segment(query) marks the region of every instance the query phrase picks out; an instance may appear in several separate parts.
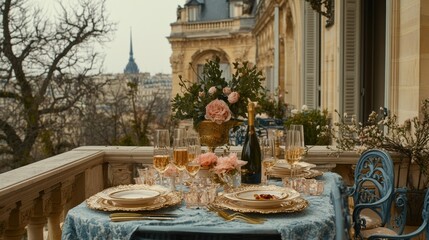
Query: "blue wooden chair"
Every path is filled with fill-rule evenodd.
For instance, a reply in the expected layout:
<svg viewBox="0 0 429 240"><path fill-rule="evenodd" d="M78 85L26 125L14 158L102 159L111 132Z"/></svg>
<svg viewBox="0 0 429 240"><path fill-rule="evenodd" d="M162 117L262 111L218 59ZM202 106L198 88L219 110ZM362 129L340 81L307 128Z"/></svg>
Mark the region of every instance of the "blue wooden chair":
<svg viewBox="0 0 429 240"><path fill-rule="evenodd" d="M425 235L425 239L428 240L429 238L429 229L428 225L429 219L429 192L427 188L423 205L422 217L423 221L419 228L412 232L407 234L398 235L397 233L386 228L378 228L376 232L367 236L368 240L385 239L410 239L418 236L424 233ZM384 232L386 234L380 234L380 232Z"/></svg>
<svg viewBox="0 0 429 240"><path fill-rule="evenodd" d="M349 194L353 199L354 206L352 215L354 235L355 238L363 238L361 233L370 229L386 225L390 220L391 216L390 212L394 195L394 173L393 162L389 154L381 150L375 149L364 152L359 159L355 169L354 184L349 190Z"/></svg>
<svg viewBox="0 0 429 240"><path fill-rule="evenodd" d="M331 200L333 204L335 212L335 216L336 234L335 240L345 240L349 239L350 215L349 216L348 202L347 198L348 198L346 186L345 186L343 181L340 177L336 182L336 187L333 188L331 192Z"/></svg>

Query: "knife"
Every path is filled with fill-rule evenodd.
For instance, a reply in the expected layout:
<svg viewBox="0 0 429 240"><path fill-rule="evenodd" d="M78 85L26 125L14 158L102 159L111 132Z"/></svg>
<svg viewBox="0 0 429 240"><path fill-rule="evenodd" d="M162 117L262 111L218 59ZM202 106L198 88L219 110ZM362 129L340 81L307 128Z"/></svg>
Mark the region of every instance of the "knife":
<svg viewBox="0 0 429 240"><path fill-rule="evenodd" d="M173 217L151 216L142 216L140 217L112 217L110 218L112 222L133 221L134 220L173 220L177 218Z"/></svg>

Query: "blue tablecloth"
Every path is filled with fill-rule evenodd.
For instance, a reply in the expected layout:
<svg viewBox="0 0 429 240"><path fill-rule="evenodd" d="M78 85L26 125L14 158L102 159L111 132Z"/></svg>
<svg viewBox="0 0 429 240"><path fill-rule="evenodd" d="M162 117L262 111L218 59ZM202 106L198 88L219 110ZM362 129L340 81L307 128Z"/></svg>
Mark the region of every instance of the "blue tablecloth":
<svg viewBox="0 0 429 240"><path fill-rule="evenodd" d="M325 181L324 194L317 196L302 196L309 201L309 206L301 212L290 214L280 214L262 215L268 219L264 224L249 224L238 221L227 222L213 213L203 209L188 209L183 205L160 210L158 212L165 212L174 213L179 215L178 219L165 221L153 220L118 222L110 222L109 217L109 212L96 211L88 208L84 202L69 211L64 222L62 240L87 239L192 239L224 239L231 235L233 240L239 237L258 239L264 238L269 239L276 235L282 239L335 239L335 213L330 194L340 177L334 173L326 173L317 179Z"/></svg>

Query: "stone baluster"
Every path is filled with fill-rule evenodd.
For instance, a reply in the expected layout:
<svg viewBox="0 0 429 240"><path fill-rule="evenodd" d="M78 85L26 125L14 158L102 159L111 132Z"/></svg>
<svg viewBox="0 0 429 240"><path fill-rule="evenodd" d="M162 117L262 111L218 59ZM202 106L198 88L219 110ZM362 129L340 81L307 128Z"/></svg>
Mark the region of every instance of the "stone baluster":
<svg viewBox="0 0 429 240"><path fill-rule="evenodd" d="M45 210L48 214L47 213L48 219L48 232L49 240L61 240L61 230L60 225L64 217L64 207L68 201L72 198L72 192L74 180L74 177L71 178L67 179L63 182L61 182L60 186L54 188L50 193L47 209Z"/></svg>
<svg viewBox="0 0 429 240"><path fill-rule="evenodd" d="M25 226L22 222L22 216L20 210L21 206L21 202L18 202L15 208L10 211L8 222L8 225L5 230L3 235L5 240L21 240L25 233Z"/></svg>
<svg viewBox="0 0 429 240"><path fill-rule="evenodd" d="M27 228L28 239L31 240L43 240L43 229L47 222L46 217L44 214L43 201L43 194L40 194L42 195L38 198L34 200L34 204L32 214L29 220L29 222Z"/></svg>

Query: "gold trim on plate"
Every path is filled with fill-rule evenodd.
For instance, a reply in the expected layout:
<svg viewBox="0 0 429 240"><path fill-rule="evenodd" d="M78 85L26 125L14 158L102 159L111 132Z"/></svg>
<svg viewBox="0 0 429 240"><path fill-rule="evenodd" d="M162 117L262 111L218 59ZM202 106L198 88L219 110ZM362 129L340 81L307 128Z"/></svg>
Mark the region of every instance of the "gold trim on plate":
<svg viewBox="0 0 429 240"><path fill-rule="evenodd" d="M289 213L298 212L304 210L309 205L308 201L300 197L297 197L293 199L282 202L277 205L273 206L251 207L244 204L240 204L240 201L236 201L224 195L219 195L221 196L217 196L213 204L218 207L227 209L239 212L248 213L260 213L264 214L281 213ZM234 191L237 192L251 190L272 190L279 191L279 189L286 189L281 187L273 186L247 185L239 188Z"/></svg>
<svg viewBox="0 0 429 240"><path fill-rule="evenodd" d="M122 185L106 189L92 196L86 200L87 206L92 209L104 211L146 211L155 210L179 204L181 201L180 193L176 192L168 192L167 189L159 186L155 186L141 185L137 184L135 185ZM157 197L154 201L146 204L123 204L115 202L109 197L110 193L120 190L134 190L136 189L147 189L156 190L161 192L161 196Z"/></svg>

